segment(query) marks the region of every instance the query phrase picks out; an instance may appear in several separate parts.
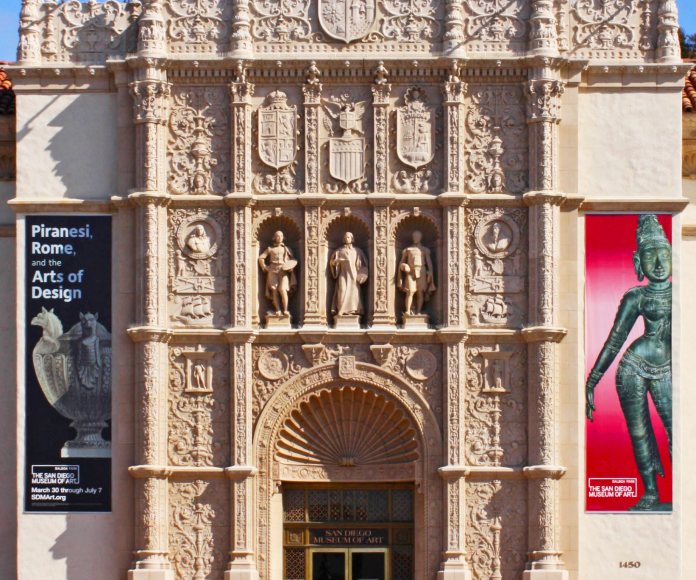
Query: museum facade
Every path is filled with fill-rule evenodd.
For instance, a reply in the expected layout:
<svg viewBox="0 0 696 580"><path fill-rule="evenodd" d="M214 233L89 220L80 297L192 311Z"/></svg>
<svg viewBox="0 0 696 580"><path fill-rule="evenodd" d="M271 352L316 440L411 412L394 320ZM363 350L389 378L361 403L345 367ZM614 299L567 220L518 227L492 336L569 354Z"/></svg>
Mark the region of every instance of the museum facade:
<svg viewBox="0 0 696 580"><path fill-rule="evenodd" d="M672 0L476 0L465 2L370 0L161 0L58 3L22 0L18 62L8 67L16 95L16 180L6 179L2 263L17 284L3 289L3 303L18 305L0 361L14 373L5 420L18 434L2 451L18 465L14 493L1 499L16 528L6 573L23 578L293 580L316 579L464 579L679 578L689 568L682 556L691 505L680 498L689 458L685 417L696 401L679 387L693 364L679 359L679 344L694 338L679 294L696 272L687 264L689 200L682 196L680 161L682 66L679 54L676 7ZM674 421L669 508L657 513L592 513L586 503L585 425L585 222L587 214L671 215L674 282L672 330ZM78 433L57 442L55 462L49 458L51 413Z"/></svg>

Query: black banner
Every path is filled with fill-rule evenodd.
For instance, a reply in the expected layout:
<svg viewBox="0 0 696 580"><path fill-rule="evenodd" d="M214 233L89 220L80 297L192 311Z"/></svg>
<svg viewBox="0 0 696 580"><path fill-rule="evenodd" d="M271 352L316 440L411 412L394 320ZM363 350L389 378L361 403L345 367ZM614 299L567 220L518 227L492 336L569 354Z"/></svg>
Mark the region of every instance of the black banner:
<svg viewBox="0 0 696 580"><path fill-rule="evenodd" d="M111 216L46 216L32 215L26 217L25 285L26 299L26 401L25 510L30 512L103 511L111 510L111 297Z"/></svg>

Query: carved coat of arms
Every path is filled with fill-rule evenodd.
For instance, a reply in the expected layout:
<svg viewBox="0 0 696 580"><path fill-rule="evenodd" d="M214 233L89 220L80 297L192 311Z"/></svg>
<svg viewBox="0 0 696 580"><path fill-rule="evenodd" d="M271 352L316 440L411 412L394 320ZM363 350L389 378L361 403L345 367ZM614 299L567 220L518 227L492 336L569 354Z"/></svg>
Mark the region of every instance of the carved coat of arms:
<svg viewBox="0 0 696 580"><path fill-rule="evenodd" d="M263 162L277 170L292 164L295 158L297 147L297 107L287 105L287 95L281 91L274 91L267 96L268 105L260 108L258 115L259 155Z"/></svg>
<svg viewBox="0 0 696 580"><path fill-rule="evenodd" d="M415 169L419 169L432 161L434 157L435 131L435 110L426 104L426 94L419 87L411 87L406 93L404 99L405 105L397 109L397 154L401 162Z"/></svg>
<svg viewBox="0 0 696 580"><path fill-rule="evenodd" d="M319 20L322 28L331 37L348 43L366 36L374 24L376 16L375 0L319 0Z"/></svg>
<svg viewBox="0 0 696 580"><path fill-rule="evenodd" d="M339 137L330 137L329 142L329 173L335 179L347 185L364 177L365 171L365 140L361 126L365 110L365 102L352 103L348 102L336 102L326 101L326 110L333 119L337 119L343 134Z"/></svg>

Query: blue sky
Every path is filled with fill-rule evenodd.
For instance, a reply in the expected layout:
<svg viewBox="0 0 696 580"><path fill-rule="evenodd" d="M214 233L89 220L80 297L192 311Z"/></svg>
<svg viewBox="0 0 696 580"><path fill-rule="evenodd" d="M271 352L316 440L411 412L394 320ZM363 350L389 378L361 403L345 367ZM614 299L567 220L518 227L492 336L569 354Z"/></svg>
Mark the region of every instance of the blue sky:
<svg viewBox="0 0 696 580"><path fill-rule="evenodd" d="M0 61L4 60L10 61L15 59L16 52L17 38L18 18L21 2L21 0L0 0ZM696 0L676 0L680 11L680 23L687 33L696 33Z"/></svg>

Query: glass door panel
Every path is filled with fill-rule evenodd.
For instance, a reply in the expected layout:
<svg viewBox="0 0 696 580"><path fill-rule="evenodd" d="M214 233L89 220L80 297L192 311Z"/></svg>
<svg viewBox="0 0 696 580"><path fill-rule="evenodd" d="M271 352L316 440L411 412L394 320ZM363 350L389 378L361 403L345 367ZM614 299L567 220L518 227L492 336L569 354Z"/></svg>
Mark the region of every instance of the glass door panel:
<svg viewBox="0 0 696 580"><path fill-rule="evenodd" d="M386 551L373 551L365 552L354 550L350 553L351 559L351 580L387 580L386 573Z"/></svg>
<svg viewBox="0 0 696 580"><path fill-rule="evenodd" d="M340 550L338 551L313 551L311 563L311 580L348 580L346 576L347 550Z"/></svg>

